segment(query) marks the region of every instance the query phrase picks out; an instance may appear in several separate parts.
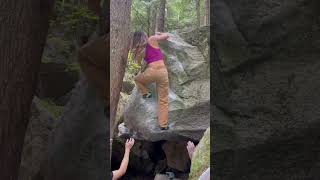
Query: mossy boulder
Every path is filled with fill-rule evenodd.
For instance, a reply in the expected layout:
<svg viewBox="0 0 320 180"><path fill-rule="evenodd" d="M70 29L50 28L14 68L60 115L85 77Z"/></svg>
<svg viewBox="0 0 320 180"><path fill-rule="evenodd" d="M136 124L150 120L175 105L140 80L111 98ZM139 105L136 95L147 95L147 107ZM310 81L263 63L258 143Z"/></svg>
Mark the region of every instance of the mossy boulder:
<svg viewBox="0 0 320 180"><path fill-rule="evenodd" d="M49 136L58 122L51 112L49 111L47 107L43 105L42 100L35 96L33 99L30 112L31 112L31 115L24 140L23 150L22 154L20 167L19 172L19 180L34 180L43 176L45 172L44 169L48 156L48 150L47 148L49 140Z"/></svg>
<svg viewBox="0 0 320 180"><path fill-rule="evenodd" d="M60 106L56 104L53 100L49 99L39 99L38 101L40 105L47 109L55 118L61 117L60 116L62 113L64 109L64 106Z"/></svg>
<svg viewBox="0 0 320 180"><path fill-rule="evenodd" d="M169 122L170 131L161 131L158 124L157 105L157 97L156 86L153 82L148 86L153 96L148 99L142 99L139 91L135 87L130 95L124 111L124 123L120 126L128 128L118 128L125 131L119 131L121 135L125 135L128 131L130 136L137 139L156 142L161 140L178 141L185 139L199 141L203 132L208 128L210 123L209 119L209 106L210 94L209 96L210 87L209 58L206 59L199 48L188 43L180 36L176 34L169 33L169 39L160 44L161 49L165 57L165 61L169 76Z"/></svg>
<svg viewBox="0 0 320 180"><path fill-rule="evenodd" d="M67 64L51 62L46 62L48 63L41 63L39 75L38 80L39 78L38 85L36 95L40 98L51 98L55 100L65 95L71 91L75 86L75 85L79 78L79 66L76 64Z"/></svg>
<svg viewBox="0 0 320 180"><path fill-rule="evenodd" d="M205 170L209 167L210 167L210 128L209 128L205 131L204 135L197 146L195 151L193 155L191 166L190 174L189 176L189 180L197 180Z"/></svg>
<svg viewBox="0 0 320 180"><path fill-rule="evenodd" d="M198 47L198 48L203 55L205 59L208 59L209 57L209 37L210 27L208 26L203 26L199 28L192 28L188 30L186 30L182 32L178 32L179 35L188 43L194 46Z"/></svg>

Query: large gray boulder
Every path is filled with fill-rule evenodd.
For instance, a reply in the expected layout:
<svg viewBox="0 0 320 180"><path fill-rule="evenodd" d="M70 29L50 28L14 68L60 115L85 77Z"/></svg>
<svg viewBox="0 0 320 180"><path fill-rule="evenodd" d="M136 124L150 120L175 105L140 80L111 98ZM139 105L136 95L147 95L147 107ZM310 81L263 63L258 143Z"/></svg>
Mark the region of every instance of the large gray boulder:
<svg viewBox="0 0 320 180"><path fill-rule="evenodd" d="M119 125L119 130L120 134L131 134L133 137L149 141L170 140L172 141L186 139L199 140L202 134L209 126L209 90L210 92L209 62L208 58L204 58L204 54L196 47L186 42L177 34L170 34L170 38L161 44L161 48L165 55L165 61L169 74L169 81L170 85L169 94L169 131L161 131L158 124L157 115L157 104L155 84L150 84L149 88L152 91L153 97L149 99L143 99L136 87L130 96L124 111L124 124Z"/></svg>
<svg viewBox="0 0 320 180"><path fill-rule="evenodd" d="M87 180L95 180L108 179L108 169L110 169L108 158L108 150L109 146L108 142L109 130L109 122L104 112L104 104L101 97L97 95L97 91L86 79L82 78L78 83L72 94L70 101L67 105L57 125L52 134L49 145L48 180L64 180L68 179Z"/></svg>
<svg viewBox="0 0 320 180"><path fill-rule="evenodd" d="M241 0L237 1L225 0L216 0L213 5L214 45L211 50L215 50L212 62L212 81L211 94L213 98L212 114L213 118L213 136L215 140L213 157L215 158L214 179L264 180L275 179L319 179L319 144L315 141L320 135L320 131L316 130L320 125L319 117L320 103L319 91L320 85L320 61L320 33L319 10L319 1L297 0L271 1L255 0Z"/></svg>
<svg viewBox="0 0 320 180"><path fill-rule="evenodd" d="M39 80L38 82L36 95L41 98L52 98L53 100L57 100L61 97L62 97L68 93L73 89L79 78L79 70L68 65L61 63L48 62L44 63L41 63L39 75ZM66 104L61 104L64 105Z"/></svg>
<svg viewBox="0 0 320 180"><path fill-rule="evenodd" d="M26 133L25 138L22 155L21 163L19 171L19 180L33 180L44 176L43 166L47 160L48 156L48 141L50 133L54 127L56 122L52 114L46 109L42 106L39 98L34 97L31 107L31 113L32 115L29 121L28 127Z"/></svg>

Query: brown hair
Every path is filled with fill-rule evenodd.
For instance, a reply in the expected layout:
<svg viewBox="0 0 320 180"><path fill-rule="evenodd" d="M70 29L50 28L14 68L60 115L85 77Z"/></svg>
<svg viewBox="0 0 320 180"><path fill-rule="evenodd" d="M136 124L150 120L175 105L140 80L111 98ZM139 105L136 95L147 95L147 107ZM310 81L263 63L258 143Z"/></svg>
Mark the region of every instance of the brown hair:
<svg viewBox="0 0 320 180"><path fill-rule="evenodd" d="M141 61L144 55L146 46L148 41L147 42L148 37L146 33L144 32L134 32L132 41L131 48L132 56L133 60L139 64L141 64Z"/></svg>

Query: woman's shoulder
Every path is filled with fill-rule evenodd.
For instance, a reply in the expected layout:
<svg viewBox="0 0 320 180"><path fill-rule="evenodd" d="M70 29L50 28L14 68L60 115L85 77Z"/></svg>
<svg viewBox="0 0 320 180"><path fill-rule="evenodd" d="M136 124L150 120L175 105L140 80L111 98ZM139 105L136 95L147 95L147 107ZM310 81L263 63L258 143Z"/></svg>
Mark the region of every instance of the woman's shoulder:
<svg viewBox="0 0 320 180"><path fill-rule="evenodd" d="M152 47L158 48L159 46L158 45L158 41L153 39L151 35L148 39L147 45L151 46Z"/></svg>
<svg viewBox="0 0 320 180"><path fill-rule="evenodd" d="M149 45L150 43L154 43L157 42L157 41L154 35L153 35L149 37L148 36L148 41Z"/></svg>

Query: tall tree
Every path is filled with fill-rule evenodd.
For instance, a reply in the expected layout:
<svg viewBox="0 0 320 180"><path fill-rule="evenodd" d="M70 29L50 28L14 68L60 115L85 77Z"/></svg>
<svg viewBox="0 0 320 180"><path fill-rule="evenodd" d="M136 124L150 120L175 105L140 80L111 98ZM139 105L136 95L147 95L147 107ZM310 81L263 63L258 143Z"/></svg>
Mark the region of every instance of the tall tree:
<svg viewBox="0 0 320 180"><path fill-rule="evenodd" d="M165 27L165 12L166 4L166 0L160 0L160 2L157 15L156 30L156 31L160 32L164 32L165 28L164 25Z"/></svg>
<svg viewBox="0 0 320 180"><path fill-rule="evenodd" d="M1 119L0 124L0 167L1 171L0 176L0 180L16 180L18 177L18 170L20 165L22 148L26 129L30 116L30 108L37 82L37 78L44 46L49 25L49 16L53 6L53 0L1 0L0 5L1 12L0 19L0 84L0 115Z"/></svg>
<svg viewBox="0 0 320 180"><path fill-rule="evenodd" d="M208 25L210 24L210 6L209 2L210 4L209 0L205 0L205 17L204 15L205 23L203 24Z"/></svg>
<svg viewBox="0 0 320 180"><path fill-rule="evenodd" d="M130 31L130 24L131 4L131 0L111 0L110 5L110 24L111 22L110 31L110 67L110 75L111 79L110 86L110 137L112 137L114 131L115 125L115 120L117 107L120 95L120 91L122 87L122 83L125 72L125 68L127 63L128 52L131 38Z"/></svg>
<svg viewBox="0 0 320 180"><path fill-rule="evenodd" d="M155 4L151 7L152 9L151 16L150 20L151 26L150 34L155 34L156 26L157 11L157 5Z"/></svg>
<svg viewBox="0 0 320 180"><path fill-rule="evenodd" d="M151 26L151 5L147 5L147 32L148 36L150 36Z"/></svg>
<svg viewBox="0 0 320 180"><path fill-rule="evenodd" d="M102 0L103 2L102 1L102 6L100 12L99 34L102 35L103 35L110 32L110 10L109 12L110 8L109 3L111 1L107 0Z"/></svg>
<svg viewBox="0 0 320 180"><path fill-rule="evenodd" d="M200 25L200 21L201 19L200 14L201 16L200 11L200 0L196 0L196 15L197 19L196 26L199 27Z"/></svg>
<svg viewBox="0 0 320 180"><path fill-rule="evenodd" d="M95 13L96 15L100 15L101 10L100 3L101 0L88 0L87 3L88 9Z"/></svg>

